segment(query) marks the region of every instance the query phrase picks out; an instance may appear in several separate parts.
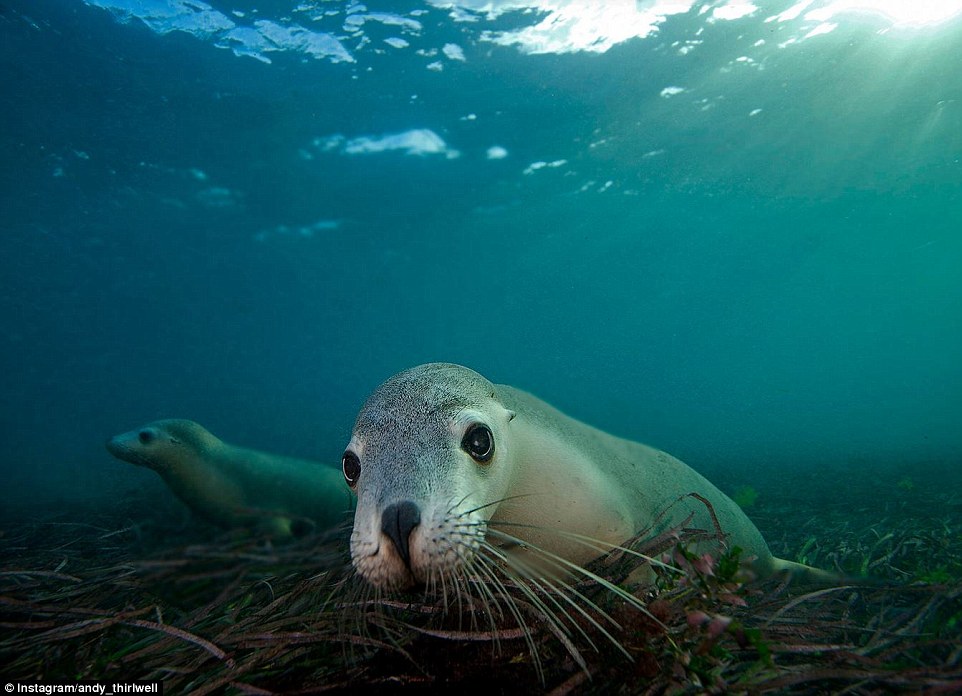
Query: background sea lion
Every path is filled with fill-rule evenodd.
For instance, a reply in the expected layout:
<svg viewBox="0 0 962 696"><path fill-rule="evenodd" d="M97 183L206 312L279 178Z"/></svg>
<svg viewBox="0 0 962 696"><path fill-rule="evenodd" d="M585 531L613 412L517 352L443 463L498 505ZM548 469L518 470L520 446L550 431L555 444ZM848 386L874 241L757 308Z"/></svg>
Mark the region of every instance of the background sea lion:
<svg viewBox="0 0 962 696"><path fill-rule="evenodd" d="M690 527L714 531L713 512L729 546L740 546L760 576L783 568L817 577L821 571L773 557L762 535L741 508L698 473L674 457L650 447L613 436L571 418L531 395L507 385L496 385L465 367L433 362L399 373L382 384L363 405L342 461L345 479L358 495L351 545L352 561L360 575L379 588L401 588L484 572L481 565L506 561L521 569L532 564L516 560L533 554L558 569L565 562L582 565L647 528L654 534L691 518ZM710 502L710 508L693 493Z"/></svg>
<svg viewBox="0 0 962 696"><path fill-rule="evenodd" d="M224 442L193 421L181 419L168 419L153 422L140 428L111 438L106 444L108 451L119 459L155 470L175 494L195 512L209 521L227 528L243 526L262 528L278 536L298 535L315 525L325 529L345 519L345 514L352 506L353 498L338 469L315 462L287 457L235 446Z"/></svg>

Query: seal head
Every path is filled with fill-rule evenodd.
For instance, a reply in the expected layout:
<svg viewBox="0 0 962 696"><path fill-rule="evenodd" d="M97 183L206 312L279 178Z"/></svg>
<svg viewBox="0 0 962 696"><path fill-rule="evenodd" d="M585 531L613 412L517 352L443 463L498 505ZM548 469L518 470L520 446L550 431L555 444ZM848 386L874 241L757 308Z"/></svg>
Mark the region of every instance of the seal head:
<svg viewBox="0 0 962 696"><path fill-rule="evenodd" d="M360 574L375 586L392 589L437 582L444 575L470 564L483 540L492 509L507 493L511 484L510 443L504 432L515 414L499 402L495 386L479 374L458 365L435 363L412 368L389 379L370 396L360 412L342 462L345 478L358 497L351 543L352 562Z"/></svg>
<svg viewBox="0 0 962 696"><path fill-rule="evenodd" d="M106 443L107 450L114 456L123 461L155 470L162 475L170 473L170 468L185 457L185 453L191 453L209 450L220 444L220 440L196 422L184 419L165 419L148 424L136 430L127 432L110 438Z"/></svg>

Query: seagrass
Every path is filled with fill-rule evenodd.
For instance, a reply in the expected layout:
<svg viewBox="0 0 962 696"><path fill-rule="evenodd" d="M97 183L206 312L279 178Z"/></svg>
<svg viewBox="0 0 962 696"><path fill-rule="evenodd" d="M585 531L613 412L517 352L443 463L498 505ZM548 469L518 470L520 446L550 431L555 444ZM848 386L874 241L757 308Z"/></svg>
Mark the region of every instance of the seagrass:
<svg viewBox="0 0 962 696"><path fill-rule="evenodd" d="M220 534L202 526L176 530L149 515L132 525L127 518L80 509L6 519L0 539L0 660L4 677L20 679L162 679L170 693L313 693L366 686L405 685L413 690L476 684L567 693L702 693L706 692L809 693L813 690L865 694L925 689L945 692L962 689L962 518L951 487L916 483L886 488L889 496L861 509L808 506L761 493L752 514L774 530L773 545L782 556L804 558L855 577L868 572L877 582L800 591L775 579L758 584L739 576L736 550L714 558L687 553L687 543L717 531L678 528L651 538L641 534L631 549L662 561L656 585L632 595L644 612L608 588L624 582L641 558L618 550L589 566L604 583L582 578L568 585L518 587L508 579L479 577L471 587L383 596L365 587L349 566L346 527L281 545L247 533Z"/></svg>

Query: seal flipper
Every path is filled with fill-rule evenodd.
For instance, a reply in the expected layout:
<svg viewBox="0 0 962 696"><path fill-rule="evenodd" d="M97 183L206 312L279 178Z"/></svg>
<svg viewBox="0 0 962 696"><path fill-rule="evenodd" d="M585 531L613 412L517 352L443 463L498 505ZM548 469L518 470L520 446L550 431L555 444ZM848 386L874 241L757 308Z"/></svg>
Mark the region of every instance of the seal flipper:
<svg viewBox="0 0 962 696"><path fill-rule="evenodd" d="M839 574L813 567L800 563L779 558L772 557L769 573L774 574L782 573L788 575L793 584L816 585L831 585L846 584L848 579Z"/></svg>
<svg viewBox="0 0 962 696"><path fill-rule="evenodd" d="M845 585L868 586L887 586L893 584L879 578L846 575L813 567L803 564L779 558L773 556L769 572L773 574L782 573L787 574L792 584L807 586L836 586Z"/></svg>

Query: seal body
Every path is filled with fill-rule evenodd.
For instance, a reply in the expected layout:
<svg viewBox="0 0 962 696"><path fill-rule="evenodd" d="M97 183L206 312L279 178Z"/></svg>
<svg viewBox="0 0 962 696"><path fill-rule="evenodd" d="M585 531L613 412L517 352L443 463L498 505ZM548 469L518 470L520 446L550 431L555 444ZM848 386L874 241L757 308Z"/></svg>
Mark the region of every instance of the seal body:
<svg viewBox="0 0 962 696"><path fill-rule="evenodd" d="M168 419L153 422L135 430L115 436L105 443L108 451L121 460L152 469L158 473L174 493L194 512L211 522L223 527L255 527L279 536L296 535L314 526L329 527L343 520L352 506L353 498L338 469L315 462L272 454L236 446L224 442L193 421L181 419Z"/></svg>
<svg viewBox="0 0 962 696"><path fill-rule="evenodd" d="M514 559L513 566L538 570L538 560L524 561L525 556L540 557L557 570L564 563L582 565L646 529L654 534L689 520L688 527L714 532L717 522L728 546L740 546L760 576L781 568L804 567L774 558L760 532L735 503L689 466L662 451L606 433L567 416L532 395L507 385L496 385L465 367L435 362L402 372L381 385L361 408L342 462L346 479L358 496L351 542L352 561L359 574L375 586L389 589L444 582L446 578L469 577L489 561Z"/></svg>

